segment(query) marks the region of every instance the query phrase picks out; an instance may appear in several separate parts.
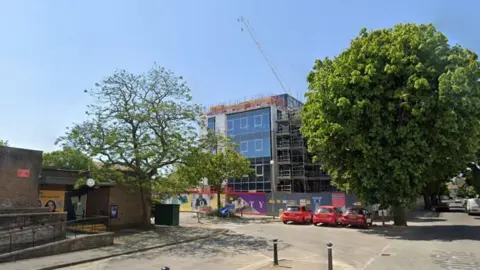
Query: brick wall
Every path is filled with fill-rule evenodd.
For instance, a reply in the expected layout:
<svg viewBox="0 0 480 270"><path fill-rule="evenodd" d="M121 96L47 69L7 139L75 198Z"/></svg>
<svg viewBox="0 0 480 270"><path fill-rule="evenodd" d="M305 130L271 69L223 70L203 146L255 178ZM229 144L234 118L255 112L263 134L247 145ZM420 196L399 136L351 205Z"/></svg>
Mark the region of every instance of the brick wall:
<svg viewBox="0 0 480 270"><path fill-rule="evenodd" d="M143 217L142 208L142 204L141 200L140 191L117 184L116 186L110 188L110 196L109 205L118 205L118 219L111 219L110 224L112 228L121 228L136 227L141 225Z"/></svg>
<svg viewBox="0 0 480 270"><path fill-rule="evenodd" d="M90 189L87 194L86 211L86 216L89 216L100 215L103 211L104 215L108 215L109 211L109 204L110 188L106 187L100 187L102 188L94 189Z"/></svg>
<svg viewBox="0 0 480 270"><path fill-rule="evenodd" d="M17 261L18 260L48 256L83 250L87 249L98 248L113 245L114 241L113 233L98 233L100 234L86 235L82 237L67 239L34 247L5 254L0 254L0 263Z"/></svg>
<svg viewBox="0 0 480 270"><path fill-rule="evenodd" d="M46 212L44 213L27 213L5 214L0 214L0 231L19 227L24 226L35 226L45 224L57 223L66 221L66 212Z"/></svg>
<svg viewBox="0 0 480 270"><path fill-rule="evenodd" d="M39 206L38 199L38 185L42 162L42 152L40 151L22 149L7 147L0 147L0 208L19 207L34 207ZM29 174L25 177L18 177L18 169L24 170L28 170Z"/></svg>
<svg viewBox="0 0 480 270"><path fill-rule="evenodd" d="M54 224L20 229L12 230L8 233L0 233L0 254L10 252L44 244L60 240L65 239L66 235L66 223L60 223Z"/></svg>

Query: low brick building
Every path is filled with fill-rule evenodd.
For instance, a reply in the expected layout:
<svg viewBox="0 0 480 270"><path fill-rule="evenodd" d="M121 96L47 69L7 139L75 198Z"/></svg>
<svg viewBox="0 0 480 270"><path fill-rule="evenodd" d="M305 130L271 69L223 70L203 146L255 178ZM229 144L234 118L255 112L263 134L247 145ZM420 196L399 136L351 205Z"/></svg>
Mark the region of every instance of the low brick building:
<svg viewBox="0 0 480 270"><path fill-rule="evenodd" d="M47 205L49 201L53 201L56 207L57 211L63 211L68 212L68 220L105 216L109 216L109 225L113 228L122 228L135 227L141 224L142 220L142 210L141 199L139 191L127 187L119 184L97 182L94 187L90 187L84 186L78 189L74 189L76 182L82 177L88 177L88 172L55 169L51 168L45 168L42 172L42 176L40 180L40 197L42 204Z"/></svg>
<svg viewBox="0 0 480 270"><path fill-rule="evenodd" d="M39 202L38 198L39 190L39 175L41 171L42 159L42 151L31 150L8 147L0 147L0 208L21 207L39 207Z"/></svg>
<svg viewBox="0 0 480 270"><path fill-rule="evenodd" d="M139 191L120 184L112 185L100 183L97 187L88 189L87 196L87 216L102 214L107 214L110 218L110 225L112 229L128 228L141 226L143 216L141 198Z"/></svg>

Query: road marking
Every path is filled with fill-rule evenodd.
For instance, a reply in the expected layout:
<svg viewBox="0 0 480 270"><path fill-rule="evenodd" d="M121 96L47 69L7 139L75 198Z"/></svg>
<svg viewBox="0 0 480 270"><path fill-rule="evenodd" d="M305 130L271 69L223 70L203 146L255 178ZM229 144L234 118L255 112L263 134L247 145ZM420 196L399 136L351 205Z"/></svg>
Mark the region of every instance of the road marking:
<svg viewBox="0 0 480 270"><path fill-rule="evenodd" d="M264 266L262 265L268 264L266 263L273 261L270 258L268 259L262 260L252 264L246 266L241 268L236 269L238 270L242 270L257 269L257 267Z"/></svg>
<svg viewBox="0 0 480 270"><path fill-rule="evenodd" d="M387 249L392 245L388 244L387 245L383 247L381 251L375 256L370 259L365 265L363 268L362 268L358 270L364 270L375 261L375 259L381 256L381 254L384 254Z"/></svg>

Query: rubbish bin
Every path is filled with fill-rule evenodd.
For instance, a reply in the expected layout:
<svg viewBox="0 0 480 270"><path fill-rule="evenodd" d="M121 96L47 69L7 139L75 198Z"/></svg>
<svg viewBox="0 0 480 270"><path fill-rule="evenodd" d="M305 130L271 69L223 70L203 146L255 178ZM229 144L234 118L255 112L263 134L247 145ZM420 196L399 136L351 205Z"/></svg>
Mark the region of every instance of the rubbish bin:
<svg viewBox="0 0 480 270"><path fill-rule="evenodd" d="M155 204L155 225L179 226L179 205L177 204Z"/></svg>

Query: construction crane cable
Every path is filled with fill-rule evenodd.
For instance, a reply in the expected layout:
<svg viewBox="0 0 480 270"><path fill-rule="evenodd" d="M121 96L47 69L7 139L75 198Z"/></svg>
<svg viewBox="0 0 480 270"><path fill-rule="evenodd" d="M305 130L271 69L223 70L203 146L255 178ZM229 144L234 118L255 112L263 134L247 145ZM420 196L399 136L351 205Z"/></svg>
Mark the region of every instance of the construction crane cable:
<svg viewBox="0 0 480 270"><path fill-rule="evenodd" d="M258 41L255 37L254 32L255 32L248 21L244 20L244 19L241 15L241 17L237 19L237 21L243 24L252 39L255 43L256 46L269 66L272 71L272 72L281 86L284 91L288 94L291 95L290 91L289 90L283 81L278 71L269 59ZM243 27L241 30L243 31Z"/></svg>

